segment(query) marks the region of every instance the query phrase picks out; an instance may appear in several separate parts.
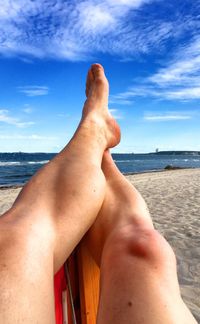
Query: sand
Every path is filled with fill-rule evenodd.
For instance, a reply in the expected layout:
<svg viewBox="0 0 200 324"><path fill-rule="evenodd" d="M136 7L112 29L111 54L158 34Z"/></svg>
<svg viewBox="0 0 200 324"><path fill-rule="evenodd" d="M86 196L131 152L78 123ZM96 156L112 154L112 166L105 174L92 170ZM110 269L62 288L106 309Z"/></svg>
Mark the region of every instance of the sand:
<svg viewBox="0 0 200 324"><path fill-rule="evenodd" d="M181 292L184 300L200 324L200 233L200 169L189 169L185 170L178 170L130 175L126 176L137 188L141 192L147 203L155 225L158 230L162 233L172 246L177 256L178 270L178 275L181 288ZM6 211L12 204L15 198L19 192L20 188L15 189L0 189L0 214Z"/></svg>

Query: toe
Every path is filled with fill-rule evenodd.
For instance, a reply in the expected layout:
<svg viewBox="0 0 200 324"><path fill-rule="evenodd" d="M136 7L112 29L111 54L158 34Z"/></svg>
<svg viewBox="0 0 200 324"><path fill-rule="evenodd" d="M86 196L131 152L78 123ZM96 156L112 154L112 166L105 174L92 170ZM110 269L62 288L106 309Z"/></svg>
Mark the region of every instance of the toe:
<svg viewBox="0 0 200 324"><path fill-rule="evenodd" d="M94 80L94 76L91 67L88 72L86 84L86 90L85 90L87 98L89 96L89 92L92 84Z"/></svg>
<svg viewBox="0 0 200 324"><path fill-rule="evenodd" d="M94 64L93 64L91 68L93 75L93 76L95 80L98 79L104 79L105 77L104 70L102 66L103 65L98 64L98 63Z"/></svg>
<svg viewBox="0 0 200 324"><path fill-rule="evenodd" d="M86 102L93 101L93 105L96 103L99 107L100 108L104 107L107 111L108 100L109 86L107 78L105 76L103 67L99 64L93 64L88 72L88 74L86 84L86 88L85 92L88 100L90 100Z"/></svg>
<svg viewBox="0 0 200 324"><path fill-rule="evenodd" d="M103 101L108 100L108 96L109 86L108 81L106 77L104 72L104 68L99 64L93 64L91 67L92 75L93 73L94 83L93 81L94 87L94 93L93 93L97 98L101 98Z"/></svg>

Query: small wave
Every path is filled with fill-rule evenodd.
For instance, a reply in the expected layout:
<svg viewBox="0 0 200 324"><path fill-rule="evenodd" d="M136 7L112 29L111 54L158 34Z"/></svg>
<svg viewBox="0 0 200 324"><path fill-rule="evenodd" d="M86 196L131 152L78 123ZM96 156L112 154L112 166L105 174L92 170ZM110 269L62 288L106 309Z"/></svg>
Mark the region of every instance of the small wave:
<svg viewBox="0 0 200 324"><path fill-rule="evenodd" d="M114 162L119 163L126 163L131 161L129 160L114 160Z"/></svg>
<svg viewBox="0 0 200 324"><path fill-rule="evenodd" d="M11 165L9 166L17 165L21 165L21 162L16 162L18 161L14 162L0 162L0 166L8 166Z"/></svg>
<svg viewBox="0 0 200 324"><path fill-rule="evenodd" d="M17 161L9 162L0 162L0 166L23 166L30 165L41 164L45 164L49 162L49 160L45 160L43 161L30 161L24 162L26 161L21 162Z"/></svg>
<svg viewBox="0 0 200 324"><path fill-rule="evenodd" d="M28 164L45 164L49 162L49 160L45 160L43 161L30 161L26 163Z"/></svg>
<svg viewBox="0 0 200 324"><path fill-rule="evenodd" d="M114 162L119 163L126 163L135 162L139 162L142 160L114 160Z"/></svg>

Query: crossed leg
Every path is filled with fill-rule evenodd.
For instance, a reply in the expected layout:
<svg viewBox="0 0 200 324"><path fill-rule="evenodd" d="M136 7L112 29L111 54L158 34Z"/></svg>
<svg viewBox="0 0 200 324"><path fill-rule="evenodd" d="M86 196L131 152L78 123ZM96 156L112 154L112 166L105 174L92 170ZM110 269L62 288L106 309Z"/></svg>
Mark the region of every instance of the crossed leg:
<svg viewBox="0 0 200 324"><path fill-rule="evenodd" d="M87 100L84 106L82 119L76 132L69 144L50 162L39 171L28 183L21 192L11 209L0 218L0 323L8 324L13 323L49 323L54 323L53 275L61 266L95 220L104 198L105 192L105 178L101 169L102 157L106 148L116 145L120 139L120 129L108 112L108 83L105 77L103 69L100 65L96 64L89 70L86 87Z"/></svg>
<svg viewBox="0 0 200 324"><path fill-rule="evenodd" d="M99 216L88 235L88 243L95 258L101 265L101 291L98 318L98 323L149 323L196 323L181 299L177 279L175 258L173 252L167 243L154 229L143 199L133 187L123 178L114 165L108 153L104 154L103 169L107 182L107 187L101 168L103 154L106 148L114 146L118 143L120 135L118 127L107 111L108 85L101 66L96 65L89 71L86 92L88 98L83 110L83 118L73 138L63 151L32 178L22 191L12 208L0 218L0 322L5 324L16 323L54 323L53 275L59 268L95 220L97 213L102 205Z"/></svg>
<svg viewBox="0 0 200 324"><path fill-rule="evenodd" d="M195 320L181 298L179 288L176 269L176 260L173 251L168 243L154 228L144 200L139 193L125 178L119 171L115 165L109 153L105 152L102 166L107 182L106 195L100 212L94 224L89 231L86 237L86 242L94 258L99 265L101 270L100 291L100 297L97 324L137 324L141 323L146 324L197 324Z"/></svg>

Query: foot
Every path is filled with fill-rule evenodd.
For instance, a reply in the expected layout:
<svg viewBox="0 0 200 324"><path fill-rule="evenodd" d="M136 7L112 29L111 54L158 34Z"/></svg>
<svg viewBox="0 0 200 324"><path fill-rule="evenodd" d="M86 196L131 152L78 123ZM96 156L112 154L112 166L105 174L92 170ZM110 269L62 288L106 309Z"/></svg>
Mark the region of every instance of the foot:
<svg viewBox="0 0 200 324"><path fill-rule="evenodd" d="M153 228L152 222L145 202L141 195L134 187L121 173L116 166L109 152L106 151L103 158L102 169L106 178L107 186L105 198L101 209L95 222L89 231L86 237L86 241L90 251L92 254L96 262L100 265L102 251L106 241L110 235L114 231L132 223L136 228L140 226Z"/></svg>
<svg viewBox="0 0 200 324"><path fill-rule="evenodd" d="M100 126L101 130L104 135L106 139L106 148L113 147L119 143L120 139L120 129L114 118L110 115L108 108L108 102L109 86L107 78L105 76L103 67L99 64L93 64L90 69L88 73L86 85L86 93L87 99L84 106L83 111L82 121L86 121L90 120L94 121Z"/></svg>

